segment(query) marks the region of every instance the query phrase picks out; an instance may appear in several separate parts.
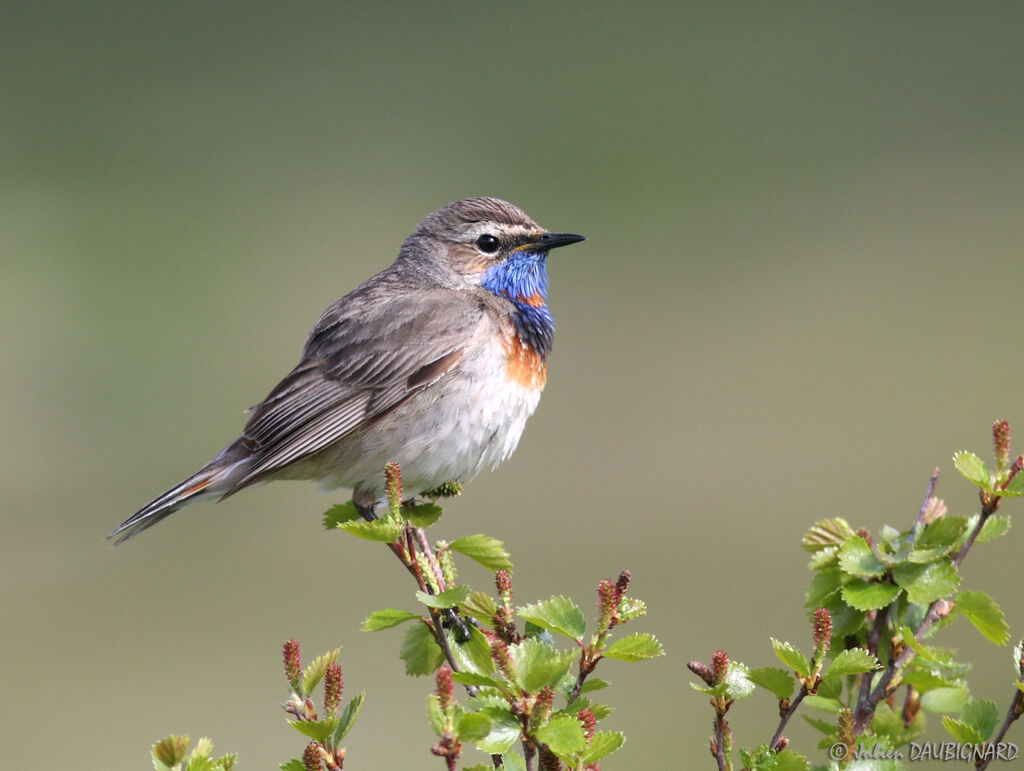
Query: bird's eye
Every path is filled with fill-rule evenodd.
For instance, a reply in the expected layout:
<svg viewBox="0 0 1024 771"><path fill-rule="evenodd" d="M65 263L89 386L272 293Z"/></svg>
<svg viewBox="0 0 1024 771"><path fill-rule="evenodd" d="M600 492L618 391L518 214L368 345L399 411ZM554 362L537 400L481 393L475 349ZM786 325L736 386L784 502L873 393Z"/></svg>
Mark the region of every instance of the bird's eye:
<svg viewBox="0 0 1024 771"><path fill-rule="evenodd" d="M500 242L498 238L490 234L484 234L479 237L476 242L477 247L483 252L488 254L492 254L498 251L500 247Z"/></svg>

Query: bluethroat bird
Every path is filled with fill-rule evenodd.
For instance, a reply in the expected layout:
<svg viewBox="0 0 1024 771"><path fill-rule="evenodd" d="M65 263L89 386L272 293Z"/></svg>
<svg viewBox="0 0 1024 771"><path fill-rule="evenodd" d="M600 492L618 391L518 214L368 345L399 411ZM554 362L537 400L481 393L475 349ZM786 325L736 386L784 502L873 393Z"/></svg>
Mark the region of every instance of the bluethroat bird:
<svg viewBox="0 0 1024 771"><path fill-rule="evenodd" d="M372 519L374 506L384 498L384 466L392 460L401 466L404 488L413 494L472 477L486 466L494 467L513 453L529 416L535 411L546 377L546 358L552 347L554 324L547 303L546 260L549 250L584 240L577 234L547 232L519 208L499 199L479 197L457 201L429 215L404 242L394 263L328 307L310 332L298 365L255 407L240 436L194 474L144 506L109 534L119 544L189 504L213 497L225 498L252 484L275 479L316 479L324 489L353 488L352 499L362 516Z"/></svg>

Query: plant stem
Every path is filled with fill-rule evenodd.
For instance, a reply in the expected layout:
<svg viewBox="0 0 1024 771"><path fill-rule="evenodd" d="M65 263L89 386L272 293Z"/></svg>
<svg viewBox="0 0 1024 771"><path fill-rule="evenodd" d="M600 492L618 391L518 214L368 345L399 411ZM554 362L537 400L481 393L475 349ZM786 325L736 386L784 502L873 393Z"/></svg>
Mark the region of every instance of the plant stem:
<svg viewBox="0 0 1024 771"><path fill-rule="evenodd" d="M995 736L990 740L990 744L998 744L1002 742L1011 724L1019 718L1024 710L1024 692L1015 688L1015 693L1003 722ZM992 755L976 762L976 767L978 771L982 771L987 768L993 759Z"/></svg>
<svg viewBox="0 0 1024 771"><path fill-rule="evenodd" d="M786 710L781 716L778 726L769 743L769 747L774 751L777 744L782 737L784 729L792 717L801 702L808 692L805 688L801 688L798 694L791 702Z"/></svg>

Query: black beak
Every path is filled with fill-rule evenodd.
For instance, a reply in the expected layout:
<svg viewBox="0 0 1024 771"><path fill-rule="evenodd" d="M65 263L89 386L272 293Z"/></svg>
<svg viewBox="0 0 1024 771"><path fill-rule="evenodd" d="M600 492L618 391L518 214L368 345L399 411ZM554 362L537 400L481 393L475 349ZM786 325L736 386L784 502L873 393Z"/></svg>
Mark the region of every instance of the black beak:
<svg viewBox="0 0 1024 771"><path fill-rule="evenodd" d="M534 247L540 252L546 252L551 249L577 243L586 240L584 236L568 233L545 233L531 241L530 245Z"/></svg>

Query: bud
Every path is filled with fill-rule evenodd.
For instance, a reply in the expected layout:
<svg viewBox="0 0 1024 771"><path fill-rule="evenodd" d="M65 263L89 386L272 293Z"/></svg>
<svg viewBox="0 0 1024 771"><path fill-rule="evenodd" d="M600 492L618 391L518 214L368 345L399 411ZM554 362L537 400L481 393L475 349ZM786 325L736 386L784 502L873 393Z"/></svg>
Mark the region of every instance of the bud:
<svg viewBox="0 0 1024 771"><path fill-rule="evenodd" d="M926 503L924 513L922 517L922 521L926 526L930 524L945 515L947 511L947 507L943 500L937 497L931 496Z"/></svg>
<svg viewBox="0 0 1024 771"><path fill-rule="evenodd" d="M452 671L447 664L443 664L436 672L436 686L439 704L443 712L447 714L454 704L454 684L452 675Z"/></svg>
<svg viewBox="0 0 1024 771"><path fill-rule="evenodd" d="M614 585L608 579L602 579L598 585L598 605L599 617L598 628L603 631L608 629L615 624L615 613L617 608L618 600L617 593Z"/></svg>
<svg viewBox="0 0 1024 771"><path fill-rule="evenodd" d="M330 663L326 669L324 679L324 710L326 718L335 717L337 716L341 698L343 685L342 674L340 666L335 663Z"/></svg>
<svg viewBox="0 0 1024 771"><path fill-rule="evenodd" d="M775 752L780 752L786 748L789 744L789 740L786 736L781 736L773 748Z"/></svg>
<svg viewBox="0 0 1024 771"><path fill-rule="evenodd" d="M451 587L456 585L456 571L452 553L450 549L446 548L447 544L443 542L438 542L435 553L442 575L447 586Z"/></svg>
<svg viewBox="0 0 1024 771"><path fill-rule="evenodd" d="M511 602L512 591L510 575L505 569L499 569L495 574L495 580L497 591L502 602L506 604Z"/></svg>
<svg viewBox="0 0 1024 771"><path fill-rule="evenodd" d="M820 666L831 643L832 627L832 622L829 611L826 608L820 607L815 609L812 615L813 635L815 649L814 660L816 666Z"/></svg>
<svg viewBox="0 0 1024 771"><path fill-rule="evenodd" d="M305 771L322 771L323 767L321 762L322 758L320 751L320 745L316 742L310 742L306 747L303 756L302 761Z"/></svg>
<svg viewBox="0 0 1024 771"><path fill-rule="evenodd" d="M316 720L317 718L315 707L311 699L307 697L305 700L304 707L305 718L309 720Z"/></svg>
<svg viewBox="0 0 1024 771"><path fill-rule="evenodd" d="M287 679L293 690L298 690L301 676L300 651L299 643L294 639L290 639L283 645L283 652L284 672Z"/></svg>
<svg viewBox="0 0 1024 771"><path fill-rule="evenodd" d="M1011 440L1011 430L1008 421L1002 419L994 422L992 428L994 451L995 458L1000 469L1006 466L1009 460Z"/></svg>
<svg viewBox="0 0 1024 771"><path fill-rule="evenodd" d="M537 695L531 714L531 723L536 726L544 725L550 717L554 701L554 691L549 687L545 687Z"/></svg>
<svg viewBox="0 0 1024 771"><path fill-rule="evenodd" d="M620 574L616 583L616 589L619 599L623 596L628 588L631 578L631 574L629 570L623 570Z"/></svg>
<svg viewBox="0 0 1024 771"><path fill-rule="evenodd" d="M506 644L500 640L495 640L491 645L491 653L496 665L505 677L513 680L513 668L510 655Z"/></svg>
<svg viewBox="0 0 1024 771"><path fill-rule="evenodd" d="M721 650L716 650L713 655L712 660L713 679L715 686L725 682L728 673L729 661L727 654Z"/></svg>
<svg viewBox="0 0 1024 771"><path fill-rule="evenodd" d="M593 739L596 731L596 719L593 712L588 708L579 709L578 716L583 726L586 738L588 742Z"/></svg>
<svg viewBox="0 0 1024 771"><path fill-rule="evenodd" d="M714 681L712 669L701 662L695 660L688 662L687 666L691 671L697 675L709 686L714 686Z"/></svg>
<svg viewBox="0 0 1024 771"><path fill-rule="evenodd" d="M400 522L401 518L400 512L402 500L402 486L401 471L399 465L393 462L388 462L385 467L385 491L390 514L392 518Z"/></svg>

